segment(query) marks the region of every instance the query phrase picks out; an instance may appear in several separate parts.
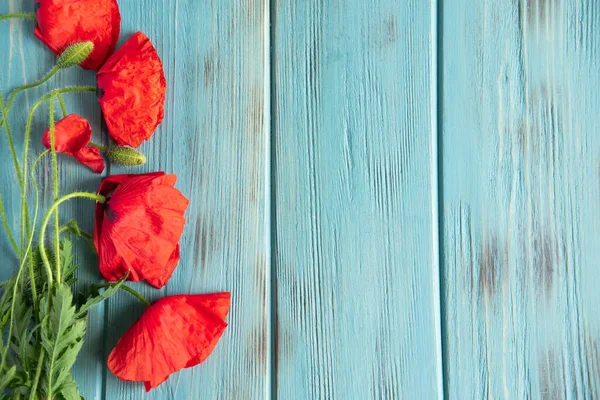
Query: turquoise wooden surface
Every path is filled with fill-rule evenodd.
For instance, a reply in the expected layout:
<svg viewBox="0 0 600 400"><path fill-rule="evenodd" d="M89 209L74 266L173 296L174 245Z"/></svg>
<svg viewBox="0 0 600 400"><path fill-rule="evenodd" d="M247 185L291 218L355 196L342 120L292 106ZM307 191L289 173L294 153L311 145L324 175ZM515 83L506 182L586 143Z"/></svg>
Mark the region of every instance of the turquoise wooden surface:
<svg viewBox="0 0 600 400"><path fill-rule="evenodd" d="M343 1L121 0L122 42L139 29L153 40L164 62L168 86L165 121L143 150L150 162L136 171L162 170L179 174L178 186L192 201L182 242L182 261L167 288L159 292L141 283L132 285L151 299L168 294L230 290L233 297L229 328L212 356L202 365L174 375L162 387L145 395L142 385L120 382L104 367L107 354L143 307L122 293L92 312L85 348L74 372L86 399L223 399L570 398L600 397L600 334L598 252L600 237L600 93L600 7L592 0L437 1L395 0ZM4 21L0 23L0 91L43 76L56 58L32 36L33 21ZM73 69L21 97L14 107L14 131L21 136L28 107L51 87L95 83L94 73ZM17 185L3 132L0 133L0 189L10 214L18 215ZM61 191L95 190L101 178L62 157ZM96 141L108 142L95 96L84 94L67 97L68 108L91 120ZM81 281L101 282L92 252L80 243ZM65 207L64 220L76 215L88 231L93 223L90 203L75 202ZM0 240L1 279L12 273L10 249L5 239ZM47 108L39 110L34 126L34 149L41 151L40 136L47 123ZM33 10L30 0L1 1L0 13ZM37 172L42 184L50 182L48 163ZM126 171L109 165L107 174Z"/></svg>
<svg viewBox="0 0 600 400"><path fill-rule="evenodd" d="M433 242L431 159L432 120L431 95L432 57L431 4L421 1L357 1L350 6L347 1L306 2L276 1L273 20L273 109L275 225L275 281L276 327L274 392L279 399L354 398L435 398L441 395L437 302L437 247Z"/></svg>
<svg viewBox="0 0 600 400"><path fill-rule="evenodd" d="M600 62L600 7L596 1L540 1L517 2L444 0L441 68L442 140L441 150L443 193L442 211L443 219L444 358L447 395L451 398L599 398L600 385L598 341L600 337L598 247L600 235L599 156Z"/></svg>

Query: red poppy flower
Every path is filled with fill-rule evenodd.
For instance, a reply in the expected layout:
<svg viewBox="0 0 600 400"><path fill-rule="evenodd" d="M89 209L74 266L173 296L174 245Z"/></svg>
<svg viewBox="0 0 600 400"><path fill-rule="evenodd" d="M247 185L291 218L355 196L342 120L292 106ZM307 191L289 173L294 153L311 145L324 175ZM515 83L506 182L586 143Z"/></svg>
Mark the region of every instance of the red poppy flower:
<svg viewBox="0 0 600 400"><path fill-rule="evenodd" d="M59 121L55 125L55 140L56 152L63 153L71 156L81 163L89 168L96 173L102 173L105 165L102 157L98 149L88 146L92 136L92 130L87 120L75 114L72 114ZM51 149L51 139L50 130L48 129L43 133L42 142L46 148Z"/></svg>
<svg viewBox="0 0 600 400"><path fill-rule="evenodd" d="M230 292L205 295L180 295L161 298L147 309L140 318L121 338L110 354L108 360L108 368L119 378L126 381L144 381L146 392L158 386L173 373L185 368L192 367L204 361L212 352L227 326L225 319L230 307Z"/></svg>
<svg viewBox="0 0 600 400"><path fill-rule="evenodd" d="M97 70L114 49L119 36L121 20L117 0L35 0L37 23L34 34L56 54L60 55L67 46L77 42L90 41L94 43L94 49L88 58L81 64L82 68Z"/></svg>
<svg viewBox="0 0 600 400"><path fill-rule="evenodd" d="M99 269L107 281L117 281L129 272L128 280L135 281L145 280L154 287L161 288L170 278L180 258L179 242L185 223L184 213L189 202L174 186L176 182L176 175L166 175L162 172L133 175L116 175L107 177L101 184L98 192L107 198L105 203L96 205L94 240L99 257Z"/></svg>
<svg viewBox="0 0 600 400"><path fill-rule="evenodd" d="M120 145L126 145L136 148L144 141L150 138L163 119L166 87L166 83L162 63L149 39L142 32L137 32L109 58L97 74L97 83L99 100L110 135Z"/></svg>

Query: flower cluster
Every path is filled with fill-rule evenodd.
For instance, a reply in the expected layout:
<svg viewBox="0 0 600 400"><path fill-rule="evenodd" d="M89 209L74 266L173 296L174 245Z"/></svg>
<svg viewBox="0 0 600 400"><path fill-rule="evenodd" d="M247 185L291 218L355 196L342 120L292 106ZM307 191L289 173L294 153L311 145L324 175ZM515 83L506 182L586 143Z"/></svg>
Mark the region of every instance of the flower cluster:
<svg viewBox="0 0 600 400"><path fill-rule="evenodd" d="M175 186L178 177L163 172L115 175L103 179L96 194L80 192L58 197L57 152L69 156L96 173L102 173L106 167L102 153L113 162L133 166L143 164L146 158L135 149L151 138L164 117L166 82L162 63L150 39L141 32L135 33L117 50L121 19L117 0L35 0L35 36L60 57L50 74L36 84L16 89L6 105L0 96L0 126L4 125L12 145L8 117L14 94L47 81L55 72L76 65L96 72L96 87L70 88L53 91L39 100L31 111L25 136L27 145L34 111L43 101L50 101L50 124L40 137L46 150L38 159L49 153L53 155L55 201L44 217L39 237L39 254L46 278L41 295L37 298L42 271L25 270L25 264L35 265L35 252L31 250L36 219L30 224L27 203L27 146L24 155L22 169L15 157L15 165L21 186L23 227L20 246L7 228L8 235L21 261L19 272L5 291L6 302L13 302L4 317L4 297L0 302L0 320L10 321L8 338L13 337L20 315L16 312L22 276L26 276L30 285L32 312L42 321L52 321L58 303L71 304L72 296L68 286L73 279L67 242L60 240L58 208L62 202L77 197L96 200L93 240L98 255L99 271L107 282L104 293L91 296L83 306L71 308L70 321L58 325L71 324L69 338L75 341L63 347L78 349L80 338L73 332L84 332L86 314L89 308L123 286L123 281L144 281L158 289L167 284L180 260L180 241L186 221L185 214L189 202ZM211 354L227 325L225 320L230 308L230 293L167 296L150 305L118 342L108 358L108 368L121 380L145 382L146 391L157 387L173 373L199 364ZM11 367L6 354L1 354L0 373L6 376L7 387L1 386L4 378L0 377L0 393L26 393L26 389L53 398L69 398L69 387L64 371L45 371L47 347L38 345L48 336L66 334L50 323L43 322L40 333L32 333L29 346L39 348L37 379L25 386L18 380L17 365ZM117 146L107 147L92 143L92 127L83 116L67 113L61 95L73 91L95 91L110 135ZM45 230L54 216L56 221L54 258L45 246ZM54 100L59 99L65 116L54 122ZM81 234L77 225L68 225L65 229ZM70 369L73 359L63 363ZM5 327L0 322L0 338ZM42 382L48 383L47 389L41 389ZM0 201L0 214L6 218ZM52 358L50 365L59 364Z"/></svg>

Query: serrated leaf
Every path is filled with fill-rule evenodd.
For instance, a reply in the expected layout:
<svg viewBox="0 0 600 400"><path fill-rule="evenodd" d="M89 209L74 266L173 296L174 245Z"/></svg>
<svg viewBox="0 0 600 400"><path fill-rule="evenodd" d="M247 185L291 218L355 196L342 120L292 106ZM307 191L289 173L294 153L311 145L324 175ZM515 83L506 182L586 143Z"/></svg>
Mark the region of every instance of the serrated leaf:
<svg viewBox="0 0 600 400"><path fill-rule="evenodd" d="M73 296L69 287L65 284L61 284L56 289L50 312L47 312L43 305L47 305L47 301L44 297L40 303L42 320L42 346L47 356L45 360L44 376L52 398L56 396L64 384L68 384L71 369L74 364L82 346L86 327L85 319L81 319L76 316L76 309L73 304Z"/></svg>
<svg viewBox="0 0 600 400"><path fill-rule="evenodd" d="M78 316L81 317L85 315L91 308L112 296L113 294L117 292L127 279L128 274L127 274L117 282L111 285L102 292L88 299L80 308L78 312Z"/></svg>
<svg viewBox="0 0 600 400"><path fill-rule="evenodd" d="M4 373L2 377L0 377L0 392L4 391L9 385L14 377L16 372L16 368L15 366L11 367L8 371Z"/></svg>

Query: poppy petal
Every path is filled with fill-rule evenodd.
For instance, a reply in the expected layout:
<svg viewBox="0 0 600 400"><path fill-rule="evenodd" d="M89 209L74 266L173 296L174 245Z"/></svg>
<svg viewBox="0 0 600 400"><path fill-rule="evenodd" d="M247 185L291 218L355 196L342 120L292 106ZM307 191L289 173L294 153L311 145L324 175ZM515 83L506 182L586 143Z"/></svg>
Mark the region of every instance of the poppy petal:
<svg viewBox="0 0 600 400"><path fill-rule="evenodd" d="M96 173L102 173L104 169L104 161L98 149L91 147L87 147L91 139L92 131L90 124L87 120L75 114L71 114L55 124L55 146L57 152L66 154L73 157ZM43 133L42 142L45 147L51 149L51 139L50 128Z"/></svg>
<svg viewBox="0 0 600 400"><path fill-rule="evenodd" d="M75 153L88 145L92 136L92 130L89 122L85 119L75 114L71 114L59 121L55 125L55 139L56 151L60 153L65 153L71 155ZM51 148L51 140L50 129L48 129L43 133L42 142L45 147L49 149Z"/></svg>
<svg viewBox="0 0 600 400"><path fill-rule="evenodd" d="M109 356L108 367L116 376L123 380L144 382L147 391L160 385L174 372L197 365L203 361L211 354L227 326L225 319L230 307L230 293L218 293L207 295L182 295L165 297L152 304L142 315L138 321L123 335Z"/></svg>
<svg viewBox="0 0 600 400"><path fill-rule="evenodd" d="M107 202L96 205L96 222L94 238L99 257L99 269L107 281L117 281L129 272L128 279L132 281L145 280L154 287L160 288L167 283L179 261L179 241L186 221L184 215L189 202L174 186L177 177L161 173L113 176L104 180L100 186L99 193L107 197Z"/></svg>
<svg viewBox="0 0 600 400"><path fill-rule="evenodd" d="M73 157L82 164L86 166L91 169L94 173L100 174L104 171L105 165L105 161L101 155L99 150L93 147L87 147L80 150L73 154Z"/></svg>
<svg viewBox="0 0 600 400"><path fill-rule="evenodd" d="M85 69L98 70L107 57L114 49L119 36L121 19L117 2L116 0L36 0L36 12L37 24L34 31L35 36L50 48L55 54L60 55L66 47L74 43L88 41L93 42L94 48L91 54L81 65Z"/></svg>
<svg viewBox="0 0 600 400"><path fill-rule="evenodd" d="M163 119L166 87L166 82L162 63L154 47L146 35L138 31L110 57L99 71L97 75L97 85L101 94L99 101L111 137L120 145L125 145L136 148L140 146L142 142L150 138Z"/></svg>

